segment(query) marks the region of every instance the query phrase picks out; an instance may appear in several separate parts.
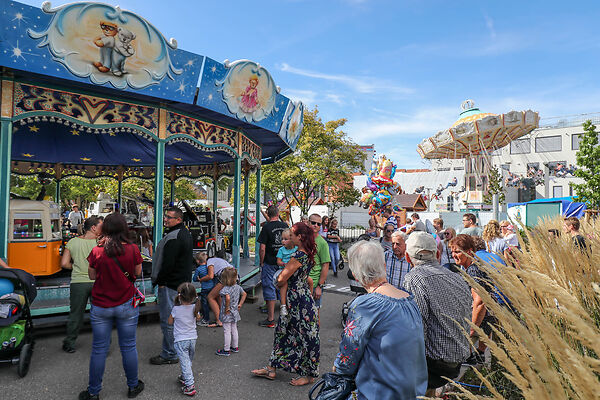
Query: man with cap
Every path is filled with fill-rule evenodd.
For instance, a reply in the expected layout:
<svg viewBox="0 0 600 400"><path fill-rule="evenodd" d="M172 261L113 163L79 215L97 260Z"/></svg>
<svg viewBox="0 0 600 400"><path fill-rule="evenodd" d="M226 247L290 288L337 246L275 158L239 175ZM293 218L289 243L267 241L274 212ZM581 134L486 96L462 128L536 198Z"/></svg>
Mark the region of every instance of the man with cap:
<svg viewBox="0 0 600 400"><path fill-rule="evenodd" d="M444 268L439 264L437 256L438 248L433 236L425 232L415 231L408 238L406 242L406 260L413 266L404 279L403 288L413 294L415 301L421 312L424 328L426 355L428 370L428 389L427 396L433 395L436 388L446 385L447 381L441 377L455 378L459 375L461 364L470 356L470 343L463 333L463 329L469 332L470 326L466 320L470 320L472 300L469 287L461 275Z"/></svg>

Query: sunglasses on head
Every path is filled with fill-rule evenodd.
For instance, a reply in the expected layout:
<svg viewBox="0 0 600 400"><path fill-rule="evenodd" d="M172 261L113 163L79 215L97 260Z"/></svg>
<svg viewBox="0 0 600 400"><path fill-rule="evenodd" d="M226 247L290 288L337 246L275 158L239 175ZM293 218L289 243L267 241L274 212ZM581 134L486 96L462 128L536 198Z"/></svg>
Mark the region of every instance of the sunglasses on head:
<svg viewBox="0 0 600 400"><path fill-rule="evenodd" d="M391 229L386 229L386 232L391 233L395 232L394 231L393 229L389 230Z"/></svg>
<svg viewBox="0 0 600 400"><path fill-rule="evenodd" d="M322 223L310 220L309 222L313 225L321 226L322 224Z"/></svg>

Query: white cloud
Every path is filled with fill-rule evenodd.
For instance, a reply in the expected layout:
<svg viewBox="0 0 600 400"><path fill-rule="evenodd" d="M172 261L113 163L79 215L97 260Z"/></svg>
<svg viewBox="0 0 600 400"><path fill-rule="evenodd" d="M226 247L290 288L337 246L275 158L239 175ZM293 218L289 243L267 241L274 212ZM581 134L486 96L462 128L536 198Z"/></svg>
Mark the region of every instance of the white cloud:
<svg viewBox="0 0 600 400"><path fill-rule="evenodd" d="M341 74L328 74L294 67L286 63L279 65L280 70L294 74L311 78L320 79L340 83L359 93L368 94L379 92L393 93L406 95L414 93L413 89L393 84L394 83L367 76L353 76Z"/></svg>
<svg viewBox="0 0 600 400"><path fill-rule="evenodd" d="M307 106L313 107L316 104L317 94L316 92L310 90L292 89L286 89L284 92L287 97L294 101L299 101L303 102Z"/></svg>
<svg viewBox="0 0 600 400"><path fill-rule="evenodd" d="M490 34L491 39L495 39L496 37L496 33L494 27L494 23L493 19L489 17L490 16L484 14L484 18L486 23L486 26Z"/></svg>

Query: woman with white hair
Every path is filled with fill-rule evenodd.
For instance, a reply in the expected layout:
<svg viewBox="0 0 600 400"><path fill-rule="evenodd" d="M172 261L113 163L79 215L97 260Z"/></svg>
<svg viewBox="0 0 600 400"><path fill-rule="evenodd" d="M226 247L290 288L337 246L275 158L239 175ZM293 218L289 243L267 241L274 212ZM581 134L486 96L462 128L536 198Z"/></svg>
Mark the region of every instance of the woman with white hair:
<svg viewBox="0 0 600 400"><path fill-rule="evenodd" d="M377 242L359 241L348 250L349 267L357 281L366 289L367 294L358 297L352 302L340 345L340 350L334 363L335 372L344 375L354 377L357 389L349 398L386 400L387 399L412 399L424 395L427 387L427 371L423 327L421 315L412 295L389 284L386 280L386 271L383 250Z"/></svg>

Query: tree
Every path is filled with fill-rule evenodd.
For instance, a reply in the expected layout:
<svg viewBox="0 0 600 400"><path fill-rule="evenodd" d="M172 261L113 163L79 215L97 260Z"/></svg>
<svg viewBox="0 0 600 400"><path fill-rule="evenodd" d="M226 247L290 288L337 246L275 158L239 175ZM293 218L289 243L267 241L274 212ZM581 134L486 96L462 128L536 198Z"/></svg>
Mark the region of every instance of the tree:
<svg viewBox="0 0 600 400"><path fill-rule="evenodd" d="M503 188L502 177L500 172L497 167L491 166L489 171L488 178L488 186L487 193L484 194L483 200L485 204L493 204L493 194L498 194L499 203L501 204L505 202L505 196Z"/></svg>
<svg viewBox="0 0 600 400"><path fill-rule="evenodd" d="M353 180L349 179L348 181L328 188L328 210L330 215L334 215L339 208L351 206L359 199L361 195L360 191L353 186Z"/></svg>
<svg viewBox="0 0 600 400"><path fill-rule="evenodd" d="M276 163L263 167L263 186L274 199L285 199L289 202L295 200L301 210L301 214L307 214L309 209L318 200L319 194L324 195L327 187L341 187L340 182L347 182L351 174L362 169L365 156L356 144L352 142L340 128L346 123L345 119L323 122L318 115L318 108L311 111L305 111L303 129L295 152ZM339 198L345 200L339 204L353 203L359 199L358 192L347 191Z"/></svg>
<svg viewBox="0 0 600 400"><path fill-rule="evenodd" d="M583 123L584 132L580 137L579 149L576 154L576 160L579 167L574 171L575 176L583 179L585 183L577 184L571 184L579 201L585 202L589 208L600 209L600 149L598 135L596 131L596 126L589 120Z"/></svg>

